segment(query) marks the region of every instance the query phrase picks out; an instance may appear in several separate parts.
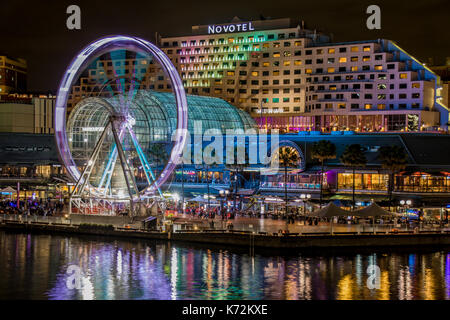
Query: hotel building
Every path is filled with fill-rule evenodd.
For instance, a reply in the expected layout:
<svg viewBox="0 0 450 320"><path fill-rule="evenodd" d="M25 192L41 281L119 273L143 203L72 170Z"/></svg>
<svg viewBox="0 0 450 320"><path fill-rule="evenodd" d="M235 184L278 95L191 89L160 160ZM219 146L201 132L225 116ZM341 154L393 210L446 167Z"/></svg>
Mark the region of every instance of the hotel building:
<svg viewBox="0 0 450 320"><path fill-rule="evenodd" d="M352 130L357 132L414 131L448 130L449 110L443 101L441 80L434 72L406 52L392 41L383 39L333 44L328 36L305 28L290 19L280 19L253 21L244 21L235 18L228 24L193 26L191 35L159 38L157 42L178 69L187 93L197 95L215 96L225 100L250 114L262 128L277 128L283 132ZM87 93L93 92L110 80L117 68L111 61L98 61L96 69L90 70L88 75L81 79L80 86L74 88L69 100L69 109ZM172 90L156 65L152 61L124 59L123 68L127 74L142 73L140 88L161 91ZM122 63L115 59L114 64Z"/></svg>
<svg viewBox="0 0 450 320"><path fill-rule="evenodd" d="M0 55L0 95L6 95L10 93L21 93L26 92L27 86L27 64L26 60L22 59L15 59L4 55Z"/></svg>

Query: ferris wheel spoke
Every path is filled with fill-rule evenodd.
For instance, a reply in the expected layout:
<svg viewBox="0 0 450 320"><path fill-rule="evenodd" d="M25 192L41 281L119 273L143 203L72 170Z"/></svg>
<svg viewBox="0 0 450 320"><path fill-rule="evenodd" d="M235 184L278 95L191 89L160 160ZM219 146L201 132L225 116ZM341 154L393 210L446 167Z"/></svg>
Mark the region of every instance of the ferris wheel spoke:
<svg viewBox="0 0 450 320"><path fill-rule="evenodd" d="M142 166L149 186L155 181L156 181L156 178L151 168L149 163L146 158L144 153L131 127L128 127L128 129L137 153ZM158 186L157 190L161 197L163 196L162 192Z"/></svg>
<svg viewBox="0 0 450 320"><path fill-rule="evenodd" d="M114 143L113 148L108 158L108 161L103 173L98 187L99 189L103 188L103 184L105 184L104 190L103 194L106 194L107 190L109 189L112 177L117 159L117 144ZM122 127L119 134L119 140L122 142L124 138L125 132L125 128ZM106 180L106 185L105 182L105 178Z"/></svg>
<svg viewBox="0 0 450 320"><path fill-rule="evenodd" d="M139 190L136 183L135 178L126 159L124 150L116 129L113 123L112 126L112 130L115 141L117 146L118 154L121 165L123 172L127 188L129 193L130 199L133 199L133 194L132 189L134 189L136 193L137 198L140 198Z"/></svg>
<svg viewBox="0 0 450 320"><path fill-rule="evenodd" d="M111 123L112 122L108 122L103 131L99 139L96 144L94 149L85 167L76 184L74 189L74 193L82 193L87 185L92 172L92 170L95 164L100 153L101 147L105 139L106 135L106 134Z"/></svg>

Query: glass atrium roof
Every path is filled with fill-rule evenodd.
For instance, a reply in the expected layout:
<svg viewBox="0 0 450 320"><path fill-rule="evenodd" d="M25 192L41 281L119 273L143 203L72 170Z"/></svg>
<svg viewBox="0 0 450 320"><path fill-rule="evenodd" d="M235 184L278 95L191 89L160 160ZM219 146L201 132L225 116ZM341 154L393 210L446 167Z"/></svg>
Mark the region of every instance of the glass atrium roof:
<svg viewBox="0 0 450 320"><path fill-rule="evenodd" d="M223 133L227 130L241 129L244 130L255 128L255 121L246 113L238 109L224 100L218 98L202 96L187 95L188 109L188 128L191 134L193 134L195 121L201 121L203 133L209 129L217 129ZM138 92L134 98L130 108L136 117L136 123L146 119L150 130L150 141L165 141L170 140L171 133L176 129L176 121L177 117L175 96L171 93L146 90ZM120 104L120 96L114 96L106 99L116 110Z"/></svg>

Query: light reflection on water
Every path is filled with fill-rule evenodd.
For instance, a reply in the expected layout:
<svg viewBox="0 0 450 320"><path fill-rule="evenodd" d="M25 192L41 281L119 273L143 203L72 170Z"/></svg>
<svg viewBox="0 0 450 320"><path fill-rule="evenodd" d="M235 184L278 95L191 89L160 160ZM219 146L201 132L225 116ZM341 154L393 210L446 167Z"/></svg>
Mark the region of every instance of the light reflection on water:
<svg viewBox="0 0 450 320"><path fill-rule="evenodd" d="M397 299L403 300L418 299L450 299L450 250L437 250L433 252L412 252L382 253L298 253L287 256L262 254L251 258L245 250L209 248L205 246L187 246L176 244L94 238L20 234L0 232L0 299L242 299L290 299L294 300L311 299L378 299L382 300ZM78 265L84 273L82 290L67 289L67 268L71 265ZM374 263L380 267L380 289L367 288L367 267Z"/></svg>

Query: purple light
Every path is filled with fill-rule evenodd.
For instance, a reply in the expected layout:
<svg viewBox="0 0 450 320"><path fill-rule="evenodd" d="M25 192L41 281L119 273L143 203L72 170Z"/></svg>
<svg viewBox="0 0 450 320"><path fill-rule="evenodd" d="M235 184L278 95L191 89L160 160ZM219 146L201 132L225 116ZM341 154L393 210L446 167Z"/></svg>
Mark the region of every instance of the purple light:
<svg viewBox="0 0 450 320"><path fill-rule="evenodd" d="M89 45L80 52L72 61L69 67L65 72L60 84L56 100L55 113L55 136L60 158L70 176L75 181L79 181L81 174L72 157L68 143L66 132L66 109L68 94L74 82L89 62L89 58L99 56L106 52L110 51L117 48L133 50L142 50L153 55L156 60L160 63L163 69L169 77L175 93L177 108L177 129L175 135L175 144L172 150L170 158L164 169L156 181L145 190L145 195L154 194L156 190L164 184L180 161L186 141L188 113L187 108L187 102L183 85L178 73L168 57L157 47L148 41L136 37L122 36L110 36L98 40ZM97 196L103 195L98 190L88 184L87 188L93 194Z"/></svg>

